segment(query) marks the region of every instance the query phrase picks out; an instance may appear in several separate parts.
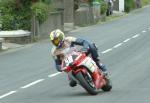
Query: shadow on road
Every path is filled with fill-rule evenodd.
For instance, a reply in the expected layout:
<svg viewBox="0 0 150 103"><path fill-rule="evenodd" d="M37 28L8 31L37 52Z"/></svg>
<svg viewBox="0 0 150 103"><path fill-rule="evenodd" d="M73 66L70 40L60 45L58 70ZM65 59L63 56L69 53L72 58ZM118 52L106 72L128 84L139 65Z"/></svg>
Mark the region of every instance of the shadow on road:
<svg viewBox="0 0 150 103"><path fill-rule="evenodd" d="M64 93L60 92L62 93L52 95L51 97L56 98L62 98L75 97L81 97L94 96L98 96L103 95L109 92L98 91L100 92L96 95L91 95L87 93L87 92L83 90L84 91L73 92L75 91L70 92L72 91L66 92L62 92Z"/></svg>

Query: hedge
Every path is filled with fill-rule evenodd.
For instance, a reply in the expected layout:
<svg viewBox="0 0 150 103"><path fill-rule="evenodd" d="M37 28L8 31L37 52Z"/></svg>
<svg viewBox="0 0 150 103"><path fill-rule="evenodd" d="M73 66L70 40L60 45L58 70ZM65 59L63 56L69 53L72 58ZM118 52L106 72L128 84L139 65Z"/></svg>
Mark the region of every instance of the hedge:
<svg viewBox="0 0 150 103"><path fill-rule="evenodd" d="M31 28L31 19L33 14L36 15L40 22L40 23L44 21L47 17L49 12L48 10L53 10L52 7L49 6L50 2L50 0L4 0L0 1L0 9L2 13L0 17L0 19L2 23L2 30L12 30L19 29L30 30Z"/></svg>
<svg viewBox="0 0 150 103"><path fill-rule="evenodd" d="M129 12L133 9L135 8L135 4L134 0L125 0L125 12Z"/></svg>

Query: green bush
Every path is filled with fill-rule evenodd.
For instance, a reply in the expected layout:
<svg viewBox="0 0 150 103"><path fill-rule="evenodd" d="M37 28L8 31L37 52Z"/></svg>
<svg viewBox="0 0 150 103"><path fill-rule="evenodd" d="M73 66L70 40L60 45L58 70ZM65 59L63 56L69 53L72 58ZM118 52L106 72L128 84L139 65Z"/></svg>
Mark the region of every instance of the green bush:
<svg viewBox="0 0 150 103"><path fill-rule="evenodd" d="M103 1L101 1L100 5L101 9L100 7L101 11L101 14L106 14L107 8L107 3Z"/></svg>
<svg viewBox="0 0 150 103"><path fill-rule="evenodd" d="M33 13L38 19L40 23L44 22L47 18L50 11L54 11L55 10L53 6L52 5L48 5L42 2L38 2L34 4L31 6L31 9Z"/></svg>
<svg viewBox="0 0 150 103"><path fill-rule="evenodd" d="M13 24L12 20L13 22L13 16L8 14L9 15L3 15L5 16L1 17L2 29L3 30L9 30L13 29L12 22Z"/></svg>
<svg viewBox="0 0 150 103"><path fill-rule="evenodd" d="M50 0L0 0L0 11L2 12L2 16L0 16L0 20L2 21L0 21L2 24L2 30L12 30L19 29L30 30L31 28L31 22L32 14L34 13L36 15L40 22L41 23L46 19L48 15L49 9L52 10L53 10L53 7L51 6L47 6L50 4Z"/></svg>
<svg viewBox="0 0 150 103"><path fill-rule="evenodd" d="M128 12L129 12L135 8L135 4L134 0L125 0L125 11Z"/></svg>
<svg viewBox="0 0 150 103"><path fill-rule="evenodd" d="M0 5L0 9L2 13L0 17L0 19L2 23L2 30L8 30L21 29L30 30L31 26L30 28L31 24L30 26L31 23L30 22L31 14L29 6L32 3L28 2L30 0L22 0L19 2L18 2L15 0L4 0L2 1L1 1Z"/></svg>
<svg viewBox="0 0 150 103"><path fill-rule="evenodd" d="M150 0L141 0L143 6L148 5L150 4Z"/></svg>
<svg viewBox="0 0 150 103"><path fill-rule="evenodd" d="M8 30L12 29L13 14L12 12L13 12L14 3L13 0L6 0L2 2L1 0L0 6L1 14L0 19L3 26L3 28L1 28L6 30L7 28Z"/></svg>

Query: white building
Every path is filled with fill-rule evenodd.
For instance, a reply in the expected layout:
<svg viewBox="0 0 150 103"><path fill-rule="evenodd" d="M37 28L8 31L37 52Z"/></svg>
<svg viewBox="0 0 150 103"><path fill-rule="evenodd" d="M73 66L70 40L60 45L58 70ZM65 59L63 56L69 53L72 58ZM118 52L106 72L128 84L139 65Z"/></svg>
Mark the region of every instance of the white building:
<svg viewBox="0 0 150 103"><path fill-rule="evenodd" d="M124 0L119 0L119 11L123 11L124 13L124 9L125 3L124 5Z"/></svg>

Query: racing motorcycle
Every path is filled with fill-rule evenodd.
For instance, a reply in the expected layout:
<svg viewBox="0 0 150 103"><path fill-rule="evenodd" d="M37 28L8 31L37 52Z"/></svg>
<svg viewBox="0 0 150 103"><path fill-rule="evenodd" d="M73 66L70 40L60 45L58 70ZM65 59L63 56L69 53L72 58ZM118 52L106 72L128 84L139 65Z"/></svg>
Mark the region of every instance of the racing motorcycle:
<svg viewBox="0 0 150 103"><path fill-rule="evenodd" d="M106 78L105 77L102 72L98 67L94 61L89 54L88 56L84 50L76 51L78 50L74 47L70 47L65 49L64 48L63 55L64 53L61 67L62 71L66 72L67 73L69 78L77 82L77 84L81 85L88 93L92 95L96 95L101 88L104 91L110 91L112 89L112 85L110 80Z"/></svg>

